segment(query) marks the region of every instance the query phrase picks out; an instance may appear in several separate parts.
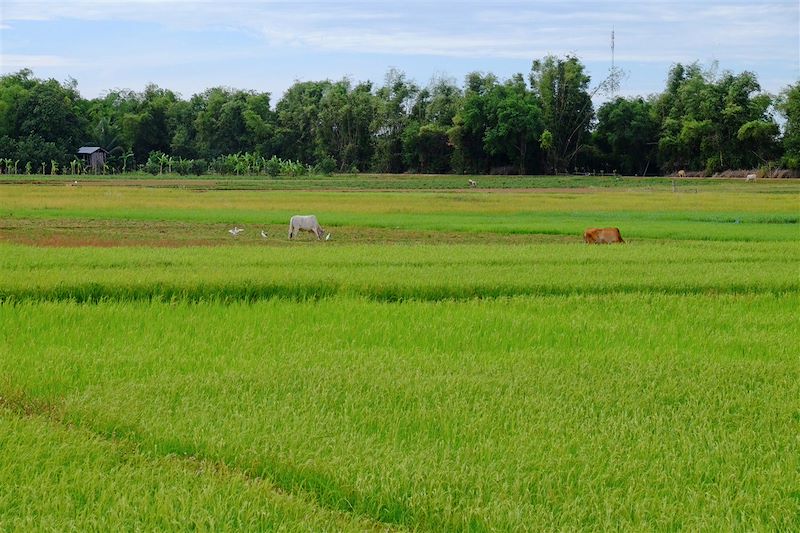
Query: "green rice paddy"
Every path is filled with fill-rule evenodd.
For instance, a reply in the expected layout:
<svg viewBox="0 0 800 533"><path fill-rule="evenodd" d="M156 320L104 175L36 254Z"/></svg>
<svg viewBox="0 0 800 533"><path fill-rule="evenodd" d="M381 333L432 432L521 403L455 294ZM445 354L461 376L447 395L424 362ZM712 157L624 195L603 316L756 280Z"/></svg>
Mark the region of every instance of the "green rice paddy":
<svg viewBox="0 0 800 533"><path fill-rule="evenodd" d="M527 531L552 530L796 530L800 526L800 185L794 182L702 184L697 192L672 192L668 180L643 189L447 191L445 187L419 192L199 190L97 184L92 186L0 185L0 530ZM315 212L334 240L287 242L285 225L290 214ZM627 245L586 246L579 233L589 226L619 225ZM235 223L246 230L240 239L226 233Z"/></svg>

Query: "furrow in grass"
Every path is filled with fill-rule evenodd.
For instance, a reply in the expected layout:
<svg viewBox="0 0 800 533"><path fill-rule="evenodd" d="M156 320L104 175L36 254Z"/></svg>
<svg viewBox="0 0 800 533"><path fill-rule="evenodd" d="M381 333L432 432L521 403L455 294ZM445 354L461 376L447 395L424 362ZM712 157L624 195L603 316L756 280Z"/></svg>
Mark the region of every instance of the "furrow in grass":
<svg viewBox="0 0 800 533"><path fill-rule="evenodd" d="M255 477L221 462L171 454L161 455L144 452L134 441L107 438L97 433L54 418L51 412L35 413L14 404L10 410L0 403L0 531L62 530L192 530L235 531L247 530L294 531L400 531L397 527L354 515L319 507L313 500L283 491L262 477Z"/></svg>

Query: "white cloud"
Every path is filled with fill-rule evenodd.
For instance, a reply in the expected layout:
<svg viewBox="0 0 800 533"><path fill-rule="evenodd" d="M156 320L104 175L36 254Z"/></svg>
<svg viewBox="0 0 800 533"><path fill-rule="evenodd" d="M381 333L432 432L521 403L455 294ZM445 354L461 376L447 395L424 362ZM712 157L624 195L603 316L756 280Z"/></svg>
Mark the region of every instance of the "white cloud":
<svg viewBox="0 0 800 533"><path fill-rule="evenodd" d="M111 21L161 25L172 38L172 46L159 48L160 42L126 43L126 69L147 72L147 68L208 62L222 65L236 59L290 49L298 58L327 52L337 57L375 54L394 55L408 63L436 63L436 69L465 58L490 71L503 60L526 61L549 54L576 54L593 69L592 78L602 78L610 60L610 28L616 30L616 58L618 66L630 69L632 64L648 64L640 68L648 73L661 72L655 85L662 85L667 64L719 60L722 68L759 70L782 63L782 72L800 74L800 8L796 0L768 0L761 2L737 0L668 0L658 1L624 0L513 0L483 1L365 0L265 1L259 0L205 1L185 0L2 0L4 27L16 21L57 20ZM66 49L38 44L36 49L14 46L14 52L39 52L52 55L3 55L3 67L75 67L77 63L60 56ZM202 32L211 29L233 31L249 37L246 48L233 37L220 47L181 46L182 31ZM297 66L297 76L311 76L323 69L317 63ZM223 65L214 71L227 72Z"/></svg>
<svg viewBox="0 0 800 533"><path fill-rule="evenodd" d="M490 4L474 1L429 2L410 0L402 4L385 1L271 1L239 0L231 2L180 0L77 0L73 1L31 0L4 0L5 20L73 19L154 22L183 29L226 28L263 36L269 45L303 47L319 51L516 59L571 52L587 60L609 56L609 34L613 25L617 32L619 57L635 61L666 61L687 57L701 58L712 54L720 59L758 60L770 57L796 58L798 51L786 46L785 36L797 36L799 7L795 1L750 2L711 0L703 4L686 0L666 0L662 2L547 0L537 2L507 1Z"/></svg>
<svg viewBox="0 0 800 533"><path fill-rule="evenodd" d="M48 67L46 68L76 66L75 62L67 58L51 55L8 54L0 54L0 63L4 70L12 70L20 68L37 68Z"/></svg>

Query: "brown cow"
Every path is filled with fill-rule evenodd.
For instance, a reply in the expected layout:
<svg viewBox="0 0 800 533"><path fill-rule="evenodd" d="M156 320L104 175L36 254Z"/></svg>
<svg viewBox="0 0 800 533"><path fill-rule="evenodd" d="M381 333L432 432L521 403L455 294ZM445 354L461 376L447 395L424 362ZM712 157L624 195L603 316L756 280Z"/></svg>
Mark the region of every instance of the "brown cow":
<svg viewBox="0 0 800 533"><path fill-rule="evenodd" d="M614 227L610 228L590 228L584 231L584 241L588 244L600 244L621 243L625 243L621 236L618 228Z"/></svg>

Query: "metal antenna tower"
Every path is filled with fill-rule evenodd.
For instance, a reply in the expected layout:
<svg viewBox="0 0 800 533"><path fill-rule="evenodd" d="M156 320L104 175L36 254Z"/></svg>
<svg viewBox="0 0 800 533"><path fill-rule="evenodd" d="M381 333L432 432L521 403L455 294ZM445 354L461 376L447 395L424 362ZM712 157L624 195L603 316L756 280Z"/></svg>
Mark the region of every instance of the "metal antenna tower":
<svg viewBox="0 0 800 533"><path fill-rule="evenodd" d="M615 29L612 25L611 40L611 66L607 82L607 94L609 94L612 99L615 97L620 85L621 79L623 76L623 72L618 69L615 64Z"/></svg>

